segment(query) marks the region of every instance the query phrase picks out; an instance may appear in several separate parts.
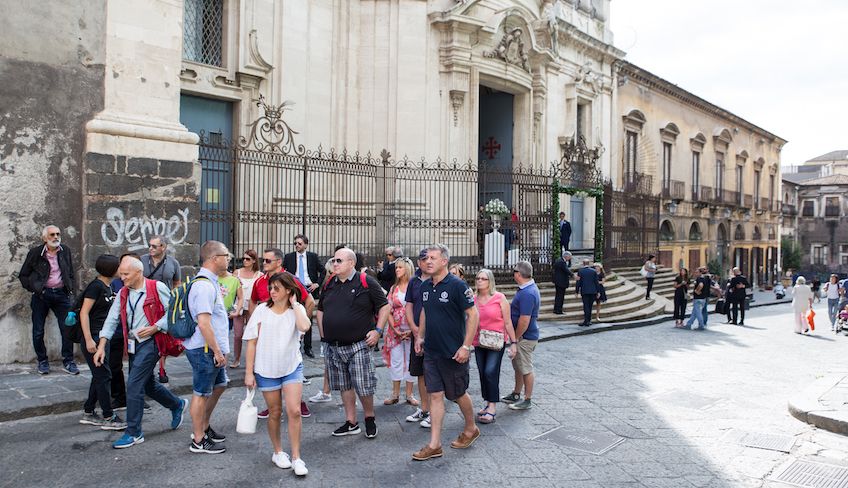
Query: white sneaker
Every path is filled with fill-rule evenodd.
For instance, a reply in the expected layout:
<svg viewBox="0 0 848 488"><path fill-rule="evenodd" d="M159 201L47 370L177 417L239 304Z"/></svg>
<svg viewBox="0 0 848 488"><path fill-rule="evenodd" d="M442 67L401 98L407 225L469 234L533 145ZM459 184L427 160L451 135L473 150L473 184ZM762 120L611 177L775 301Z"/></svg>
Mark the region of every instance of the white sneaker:
<svg viewBox="0 0 848 488"><path fill-rule="evenodd" d="M303 460L298 458L298 459L293 460L292 465L294 472L297 476L304 476L308 474L308 470Z"/></svg>
<svg viewBox="0 0 848 488"><path fill-rule="evenodd" d="M430 415L426 415L428 416L422 420L419 425L423 428L431 428L431 419Z"/></svg>
<svg viewBox="0 0 848 488"><path fill-rule="evenodd" d="M284 452L275 453L272 457L272 462L278 467L284 469L288 469L292 467L292 463L288 455Z"/></svg>
<svg viewBox="0 0 848 488"><path fill-rule="evenodd" d="M423 410L419 408L417 408L415 412L411 415L406 417L406 421L409 422L419 422L425 418L425 416Z"/></svg>
<svg viewBox="0 0 848 488"><path fill-rule="evenodd" d="M326 394L322 391L319 391L318 393L308 399L310 403L324 403L332 401L332 397L330 394Z"/></svg>

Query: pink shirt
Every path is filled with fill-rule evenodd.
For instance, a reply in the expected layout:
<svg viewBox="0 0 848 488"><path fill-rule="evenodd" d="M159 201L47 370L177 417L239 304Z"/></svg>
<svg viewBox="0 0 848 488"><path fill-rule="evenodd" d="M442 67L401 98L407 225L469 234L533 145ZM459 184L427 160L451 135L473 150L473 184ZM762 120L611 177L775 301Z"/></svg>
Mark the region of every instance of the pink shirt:
<svg viewBox="0 0 848 488"><path fill-rule="evenodd" d="M506 299L502 293L496 292L485 305L480 305L475 296L475 302L477 305L479 316L479 330L490 330L502 333L506 336L504 317L501 308L501 301ZM475 336L473 343L474 347L479 345L479 331Z"/></svg>
<svg viewBox="0 0 848 488"><path fill-rule="evenodd" d="M50 272L45 285L46 288L61 288L64 286L58 262L58 253L52 253L46 250L45 249L44 254L48 261L50 266Z"/></svg>

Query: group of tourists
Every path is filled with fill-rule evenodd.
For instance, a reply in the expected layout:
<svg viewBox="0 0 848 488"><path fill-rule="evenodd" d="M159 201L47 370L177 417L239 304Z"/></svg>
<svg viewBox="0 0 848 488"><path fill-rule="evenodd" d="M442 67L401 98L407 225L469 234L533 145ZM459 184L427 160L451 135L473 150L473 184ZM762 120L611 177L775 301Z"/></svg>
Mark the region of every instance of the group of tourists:
<svg viewBox="0 0 848 488"><path fill-rule="evenodd" d="M798 334L806 334L810 332L810 320L809 316L814 303L823 298L827 299L828 316L831 326L831 331L835 333L844 332L848 335L848 279L839 279L838 275L832 273L828 280L823 285L819 284L819 289L814 289L803 276L799 276L795 279L795 283L791 290L793 298L792 303L794 322L794 331Z"/></svg>
<svg viewBox="0 0 848 488"><path fill-rule="evenodd" d="M457 450L470 447L481 434L477 425L494 423L500 401L517 411L531 408L534 383L533 355L539 336L537 320L541 300L530 262L520 261L511 269L518 289L511 303L497 288L492 270L482 269L475 275L473 289L466 283L462 266L449 266L450 250L440 243L422 248L415 264L397 247L388 248L377 270L366 270L358 253L341 244L324 267L308 249L308 239L300 234L294 239L295 251L285 255L279 248L264 249L261 262L253 249L243 253L243 267L229 273L232 254L223 243L208 240L200 248L201 267L192 279L182 282L178 262L167 260L165 237L150 238L150 254L99 255L95 263L96 276L74 300L76 286L70 248L61 243L61 231L52 225L43 229L42 244L31 249L20 273L21 283L32 293L33 339L41 375L50 372L44 340L44 322L51 310L60 324L64 372L80 374L73 357L73 342L79 342L93 379L80 423L124 432L111 446L121 450L145 441L142 425L147 396L170 411L170 429L179 429L187 411L193 423L189 452L213 454L225 452L226 436L215 430L209 421L229 381L228 368L245 367L244 384L260 391L268 408L258 416L268 419L268 431L273 448L272 463L303 477L308 471L300 453L301 419L311 414L302 397L305 383L303 354L314 358L310 340L313 310L321 339L325 371L323 389L309 399L316 404L331 401L331 391L339 391L346 420L331 435L346 436L362 433L356 407L357 397L363 410L365 438L374 439L378 433L374 405L377 380L371 350L383 339L382 351L393 387L384 405L398 404L403 385L406 404L417 408L406 420L430 429L430 441L411 456L418 461L443 456L441 432L445 416L445 398L458 404L465 420L461 433L449 445ZM184 354L192 369L192 400L178 398L165 385L164 357ZM473 352L480 373L482 407L475 412L469 393L469 360ZM501 363L505 352L512 361L516 379L513 391L502 397L499 386ZM284 405L291 453L283 451L280 428ZM184 338L174 337L187 324L192 327ZM129 357L128 375L124 383L123 357ZM420 403L412 387L417 380ZM126 421L116 412L126 409ZM230 329L234 339L231 355Z"/></svg>

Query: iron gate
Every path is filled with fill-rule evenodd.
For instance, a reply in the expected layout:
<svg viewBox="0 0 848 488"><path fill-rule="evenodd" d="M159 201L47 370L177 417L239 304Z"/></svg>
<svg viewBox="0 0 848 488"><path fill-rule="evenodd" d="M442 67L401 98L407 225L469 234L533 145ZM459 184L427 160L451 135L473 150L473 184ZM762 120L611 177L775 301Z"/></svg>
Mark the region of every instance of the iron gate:
<svg viewBox="0 0 848 488"><path fill-rule="evenodd" d="M604 188L604 198L603 215L605 239L604 244L604 265L610 268L641 266L649 254L657 254L658 246L659 212L660 198L641 192L633 192L614 190L608 181Z"/></svg>

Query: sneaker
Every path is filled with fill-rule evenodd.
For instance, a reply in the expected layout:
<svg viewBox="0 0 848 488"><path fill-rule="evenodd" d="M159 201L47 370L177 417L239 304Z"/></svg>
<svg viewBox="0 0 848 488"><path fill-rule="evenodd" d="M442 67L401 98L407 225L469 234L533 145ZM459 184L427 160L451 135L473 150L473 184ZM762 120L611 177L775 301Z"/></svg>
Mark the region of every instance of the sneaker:
<svg viewBox="0 0 848 488"><path fill-rule="evenodd" d="M115 400L114 399L111 403L111 407L113 411L120 410L126 410L126 403L124 402L119 402Z"/></svg>
<svg viewBox="0 0 848 488"><path fill-rule="evenodd" d="M475 427L475 433L470 436L466 436L464 432L460 432L460 433L456 440L451 442L450 447L456 449L464 449L470 447L476 440L480 435L480 430Z"/></svg>
<svg viewBox="0 0 848 488"><path fill-rule="evenodd" d="M68 374L73 375L77 375L81 374L75 362L70 362L65 364L64 363L63 370Z"/></svg>
<svg viewBox="0 0 848 488"><path fill-rule="evenodd" d="M300 405L301 417L303 418L307 418L311 417L311 413L308 407L305 402L302 399Z"/></svg>
<svg viewBox="0 0 848 488"><path fill-rule="evenodd" d="M326 403L332 401L332 397L330 394L326 394L322 391L320 391L313 396L309 398L309 402L314 403Z"/></svg>
<svg viewBox="0 0 848 488"><path fill-rule="evenodd" d="M406 417L406 421L409 422L419 422L421 421L428 416L426 412L419 408L417 408L415 412L411 415Z"/></svg>
<svg viewBox="0 0 848 488"><path fill-rule="evenodd" d="M39 362L37 366L37 370L39 374L44 375L45 375L49 374L50 370L49 363L46 361L42 362Z"/></svg>
<svg viewBox="0 0 848 488"><path fill-rule="evenodd" d="M310 349L307 350L304 350L304 354L308 357L312 359L316 358L312 350Z"/></svg>
<svg viewBox="0 0 848 488"><path fill-rule="evenodd" d="M441 446L437 448L433 449L428 445L426 445L418 451L412 454L412 460L422 461L437 457L443 457L443 450Z"/></svg>
<svg viewBox="0 0 848 488"><path fill-rule="evenodd" d="M128 448L134 445L140 444L144 442L144 438L143 433L135 437L125 433L117 440L112 444L112 448L119 449Z"/></svg>
<svg viewBox="0 0 848 488"><path fill-rule="evenodd" d="M176 430L182 425L186 409L190 402L186 399L180 399L180 405L176 409L172 410L172 419L171 426L172 430Z"/></svg>
<svg viewBox="0 0 848 488"><path fill-rule="evenodd" d="M366 432L365 437L371 439L376 438L378 431L377 426L374 417L365 417Z"/></svg>
<svg viewBox="0 0 848 488"><path fill-rule="evenodd" d="M278 467L282 469L288 469L292 467L292 464L288 455L284 452L275 453L272 457L272 462Z"/></svg>
<svg viewBox="0 0 848 488"><path fill-rule="evenodd" d="M159 373L158 377L159 381L160 384L164 384L169 383L169 378L166 373Z"/></svg>
<svg viewBox="0 0 848 488"><path fill-rule="evenodd" d="M525 400L517 402L513 404L511 404L507 407L513 410L526 410L531 408L532 406L530 399L525 399Z"/></svg>
<svg viewBox="0 0 848 488"><path fill-rule="evenodd" d="M118 431L126 429L127 423L123 420L115 413L111 418L104 419L103 423L100 428L103 430L112 431Z"/></svg>
<svg viewBox="0 0 848 488"><path fill-rule="evenodd" d="M210 426L205 430L206 437L214 443L221 443L226 441L226 436L220 434L216 432Z"/></svg>
<svg viewBox="0 0 848 488"><path fill-rule="evenodd" d="M508 395L501 398L501 402L508 404L517 403L520 399L520 394L513 392Z"/></svg>
<svg viewBox="0 0 848 488"><path fill-rule="evenodd" d="M353 435L360 434L361 430L358 423L352 424L347 420L344 425L333 431L332 436L340 436Z"/></svg>
<svg viewBox="0 0 848 488"><path fill-rule="evenodd" d="M308 474L308 470L303 460L298 458L292 461L292 465L295 475L300 476L304 476Z"/></svg>
<svg viewBox="0 0 848 488"><path fill-rule="evenodd" d="M267 419L269 416L269 409L266 408L266 409L258 413L257 416L258 419Z"/></svg>
<svg viewBox="0 0 848 488"><path fill-rule="evenodd" d="M227 450L224 446L220 446L213 442L208 436L204 436L200 443L192 441L189 448L190 452L194 453L215 454L219 454L223 453Z"/></svg>
<svg viewBox="0 0 848 488"><path fill-rule="evenodd" d="M427 414L427 416L419 423L420 427L425 428L431 428L431 418L429 414Z"/></svg>
<svg viewBox="0 0 848 488"><path fill-rule="evenodd" d="M143 404L143 409L144 413L149 413L152 411L152 407L145 401Z"/></svg>
<svg viewBox="0 0 848 488"><path fill-rule="evenodd" d="M104 424L104 419L100 415L95 412L89 413L85 411L81 419L80 417L79 423L85 425L100 426Z"/></svg>
<svg viewBox="0 0 848 488"><path fill-rule="evenodd" d="M303 382L301 383L305 386L308 386L312 384L312 380L309 378L304 378Z"/></svg>

